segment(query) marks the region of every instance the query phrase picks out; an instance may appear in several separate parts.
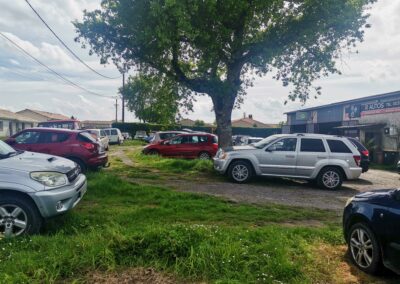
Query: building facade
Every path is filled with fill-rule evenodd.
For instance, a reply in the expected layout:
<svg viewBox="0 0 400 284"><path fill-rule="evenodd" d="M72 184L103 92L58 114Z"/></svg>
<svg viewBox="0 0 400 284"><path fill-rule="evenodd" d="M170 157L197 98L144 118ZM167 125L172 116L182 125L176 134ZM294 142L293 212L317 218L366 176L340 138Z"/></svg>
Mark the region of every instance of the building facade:
<svg viewBox="0 0 400 284"><path fill-rule="evenodd" d="M388 164L393 163L398 159L400 147L400 91L346 101L310 108L300 110L287 113L287 123L282 130L285 133L315 133L341 135L359 138L362 143L367 146L372 153L372 157L375 162Z"/></svg>
<svg viewBox="0 0 400 284"><path fill-rule="evenodd" d="M31 128L37 125L38 121L35 120L12 112L7 110L1 109L0 110L0 137L7 137L27 128Z"/></svg>
<svg viewBox="0 0 400 284"><path fill-rule="evenodd" d="M30 109L26 109L18 112L16 113L21 115L35 120L39 122L42 122L54 120L67 120L72 118L61 114L54 113Z"/></svg>

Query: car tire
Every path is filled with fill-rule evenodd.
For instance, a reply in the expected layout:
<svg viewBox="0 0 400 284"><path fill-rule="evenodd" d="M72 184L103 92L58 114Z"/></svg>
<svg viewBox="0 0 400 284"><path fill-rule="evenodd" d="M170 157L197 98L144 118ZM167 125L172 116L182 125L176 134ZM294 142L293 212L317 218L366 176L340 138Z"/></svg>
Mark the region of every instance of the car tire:
<svg viewBox="0 0 400 284"><path fill-rule="evenodd" d="M150 150L149 149L148 155L152 155L155 156L160 154L159 151L158 151L154 149Z"/></svg>
<svg viewBox="0 0 400 284"><path fill-rule="evenodd" d="M338 168L334 167L329 167L322 169L318 176L317 181L319 187L331 190L335 190L340 188L342 185L343 181L343 177L342 173Z"/></svg>
<svg viewBox="0 0 400 284"><path fill-rule="evenodd" d="M79 167L82 173L86 173L87 169L87 166L81 159L77 158L68 158L71 160L75 162Z"/></svg>
<svg viewBox="0 0 400 284"><path fill-rule="evenodd" d="M204 152L200 152L198 156L199 159L204 160L210 160L211 158L211 157L210 153L203 151Z"/></svg>
<svg viewBox="0 0 400 284"><path fill-rule="evenodd" d="M6 237L13 237L23 235L30 235L39 233L43 223L43 219L38 210L36 206L32 201L27 198L18 195L8 194L0 199L0 235L4 235ZM13 212L15 216L11 216Z"/></svg>
<svg viewBox="0 0 400 284"><path fill-rule="evenodd" d="M375 236L375 235L369 227L369 226L364 223L356 223L350 228L347 241L349 254L352 261L359 269L367 273L372 274L376 274L380 270L382 265L381 258L381 251L380 246Z"/></svg>
<svg viewBox="0 0 400 284"><path fill-rule="evenodd" d="M246 161L235 161L230 164L228 171L228 174L231 180L236 183L245 183L249 181L252 178L253 174L253 169L250 163Z"/></svg>

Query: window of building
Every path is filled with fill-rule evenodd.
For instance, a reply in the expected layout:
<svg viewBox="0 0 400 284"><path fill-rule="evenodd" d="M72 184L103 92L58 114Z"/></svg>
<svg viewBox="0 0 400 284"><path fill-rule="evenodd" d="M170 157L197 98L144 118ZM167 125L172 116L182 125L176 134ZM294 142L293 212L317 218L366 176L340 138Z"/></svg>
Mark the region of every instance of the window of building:
<svg viewBox="0 0 400 284"><path fill-rule="evenodd" d="M325 148L322 140L320 139L303 138L302 140L301 138L301 146L300 151L303 152L325 152Z"/></svg>
<svg viewBox="0 0 400 284"><path fill-rule="evenodd" d="M330 150L333 153L352 153L352 152L343 141L337 140L327 140Z"/></svg>

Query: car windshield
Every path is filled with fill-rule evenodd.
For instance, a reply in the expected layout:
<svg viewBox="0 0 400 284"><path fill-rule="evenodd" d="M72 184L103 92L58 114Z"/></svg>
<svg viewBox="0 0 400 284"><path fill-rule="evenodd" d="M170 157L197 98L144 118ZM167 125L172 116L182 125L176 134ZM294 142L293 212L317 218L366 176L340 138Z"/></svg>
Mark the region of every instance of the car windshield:
<svg viewBox="0 0 400 284"><path fill-rule="evenodd" d="M11 156L17 153L13 148L4 142L2 141L0 141L0 158L3 158Z"/></svg>
<svg viewBox="0 0 400 284"><path fill-rule="evenodd" d="M265 146L269 144L275 140L279 138L279 137L273 135L271 136L270 136L256 143L252 144L252 146L253 146L260 149L264 148Z"/></svg>

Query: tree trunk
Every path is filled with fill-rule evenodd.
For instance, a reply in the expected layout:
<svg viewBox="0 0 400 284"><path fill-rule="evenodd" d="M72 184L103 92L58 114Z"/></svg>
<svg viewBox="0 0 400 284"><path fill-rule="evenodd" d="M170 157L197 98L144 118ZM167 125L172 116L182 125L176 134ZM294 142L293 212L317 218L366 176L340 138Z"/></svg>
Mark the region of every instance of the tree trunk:
<svg viewBox="0 0 400 284"><path fill-rule="evenodd" d="M219 143L219 148L224 148L232 146L232 130L231 117L236 95L220 95L222 94L216 96L212 96L215 114L216 115L217 131Z"/></svg>

